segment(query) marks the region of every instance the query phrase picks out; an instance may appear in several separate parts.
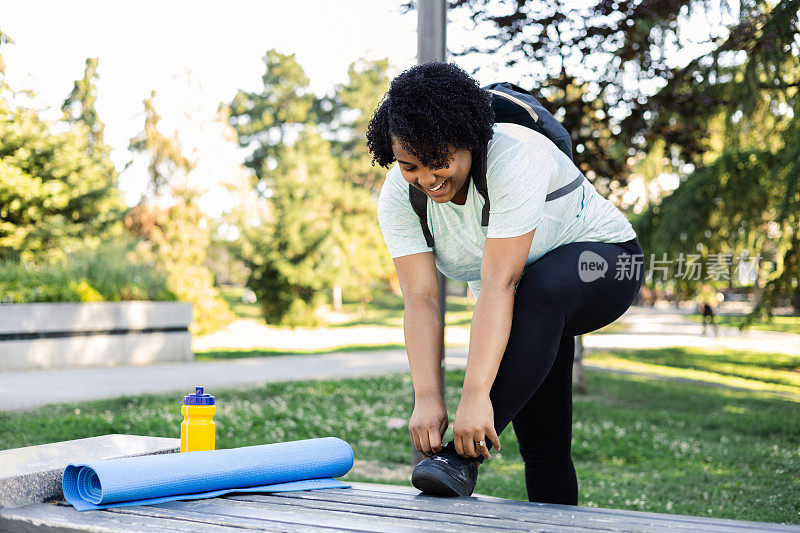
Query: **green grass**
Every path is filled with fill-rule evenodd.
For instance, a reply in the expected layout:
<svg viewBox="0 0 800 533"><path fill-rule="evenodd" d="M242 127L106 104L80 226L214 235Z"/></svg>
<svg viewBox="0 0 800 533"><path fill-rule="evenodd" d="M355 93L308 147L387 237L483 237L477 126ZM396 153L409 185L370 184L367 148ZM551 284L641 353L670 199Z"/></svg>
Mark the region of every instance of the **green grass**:
<svg viewBox="0 0 800 533"><path fill-rule="evenodd" d="M653 373L666 376L694 379L759 390L783 392L800 395L800 356L775 353L729 350L711 350L687 347L670 347L672 348L619 350L607 351L587 351L584 357L587 363L599 364L606 367L611 368Z"/></svg>
<svg viewBox="0 0 800 533"><path fill-rule="evenodd" d="M767 322L759 320L752 323L749 328L757 330L782 332L800 334L800 316L774 316L771 322ZM743 323L745 315L737 314L727 314L725 315L715 315L715 322L721 326L727 326L738 327ZM688 319L698 322L702 322L702 314L692 313L694 314L686 315Z"/></svg>
<svg viewBox="0 0 800 533"><path fill-rule="evenodd" d="M298 350L292 351L277 349L229 350L212 350L201 352L195 352L194 359L198 361L204 361L261 357L273 357L293 355L311 355L335 353L369 351L399 349L404 349L406 345L395 343L388 343L386 344L362 345L350 345L338 347L312 350Z"/></svg>
<svg viewBox="0 0 800 533"><path fill-rule="evenodd" d="M574 396L573 456L579 480L579 505L800 524L800 419L797 402L762 393L736 391L587 371L588 394ZM218 403L218 448L224 448L333 435L349 441L357 459L392 464L409 464L410 444L405 423L410 409L410 378L407 374L372 378L270 384L245 390L214 390ZM141 396L79 404L52 406L25 413L0 413L0 449L113 433L178 436L180 394ZM525 500L523 467L511 426L502 435L502 452L483 465L476 492L514 499ZM450 371L447 376L447 401L452 424L464 371ZM384 482L353 472L346 479Z"/></svg>
<svg viewBox="0 0 800 533"><path fill-rule="evenodd" d="M330 328L342 328L367 325L391 327L403 327L403 302L402 297L388 293L379 296L365 306L356 301L344 301L341 312L348 315L348 319L340 323L327 325ZM242 318L262 319L261 310L258 303L249 304L241 302L243 287L224 286L219 290L235 315ZM470 325L474 303L468 297L448 296L446 320L447 325Z"/></svg>
<svg viewBox="0 0 800 533"><path fill-rule="evenodd" d="M234 315L240 318L262 319L262 312L258 303L246 303L242 301L242 295L245 289L244 287L232 286L222 286L220 289L220 294L226 302Z"/></svg>
<svg viewBox="0 0 800 533"><path fill-rule="evenodd" d="M350 320L337 324L332 324L328 327L335 328L349 327L361 325L370 325L392 327L403 327L403 302L402 297L389 293L377 297L364 308L357 302L343 302L342 312L352 316ZM474 304L468 297L447 296L446 325L470 325Z"/></svg>
<svg viewBox="0 0 800 533"><path fill-rule="evenodd" d="M629 326L627 324L617 321L607 325L590 333L593 335L598 334L610 334L623 333L629 330Z"/></svg>

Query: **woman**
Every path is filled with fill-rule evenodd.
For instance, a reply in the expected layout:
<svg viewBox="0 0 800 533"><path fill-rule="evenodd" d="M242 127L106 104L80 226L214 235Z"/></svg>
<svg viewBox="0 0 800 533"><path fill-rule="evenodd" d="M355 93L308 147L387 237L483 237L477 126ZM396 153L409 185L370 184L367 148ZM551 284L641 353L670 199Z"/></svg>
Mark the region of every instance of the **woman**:
<svg viewBox="0 0 800 533"><path fill-rule="evenodd" d="M475 487L479 464L491 457L490 448L500 449L499 434L512 422L525 464L526 484L529 500L577 505L577 481L570 455L571 431L571 375L575 337L611 323L627 309L638 292L642 274L613 276L616 265L642 253L630 224L614 205L600 196L588 181L560 199L545 202L546 194L573 181L581 172L547 137L520 125L494 122L490 94L455 64L435 62L413 67L396 77L370 122L366 142L375 162L387 168L392 162L379 198L379 223L394 263L403 295L405 337L416 402L408 427L415 446L426 458L415 468L411 481L423 492L452 495L470 495ZM467 282L476 298L464 385L453 428L454 439L443 445L441 440L449 424L440 383L440 358L443 326L438 305L437 267L446 277ZM481 227L482 198L470 180L473 154L485 154L490 210L488 227ZM428 195L427 221L434 238L434 247L427 246L418 217L409 202L409 184Z"/></svg>

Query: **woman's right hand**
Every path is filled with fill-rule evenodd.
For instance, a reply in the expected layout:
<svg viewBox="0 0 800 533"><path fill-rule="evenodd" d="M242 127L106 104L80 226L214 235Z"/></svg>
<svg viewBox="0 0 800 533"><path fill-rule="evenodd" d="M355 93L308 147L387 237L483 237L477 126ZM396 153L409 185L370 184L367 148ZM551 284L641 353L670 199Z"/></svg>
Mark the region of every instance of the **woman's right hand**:
<svg viewBox="0 0 800 533"><path fill-rule="evenodd" d="M415 447L425 458L441 451L442 439L448 426L448 418L446 408L443 401L440 399L415 400L414 409L409 424L409 431Z"/></svg>

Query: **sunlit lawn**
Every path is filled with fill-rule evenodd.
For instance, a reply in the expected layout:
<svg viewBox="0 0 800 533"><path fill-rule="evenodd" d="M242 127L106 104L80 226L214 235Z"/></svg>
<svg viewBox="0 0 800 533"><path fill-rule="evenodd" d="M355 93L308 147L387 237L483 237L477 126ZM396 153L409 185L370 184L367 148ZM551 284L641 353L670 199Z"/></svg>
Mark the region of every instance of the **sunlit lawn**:
<svg viewBox="0 0 800 533"><path fill-rule="evenodd" d="M344 301L341 313L346 315L346 319L338 323L327 325L332 328L339 328L366 325L393 327L402 327L403 313L403 302L401 297L388 292L377 297L365 305L356 301ZM244 287L225 286L220 289L222 295L236 315L241 318L249 318L262 319L261 310L258 303L243 303L241 299ZM474 303L469 297L448 295L447 300L447 307L446 320L448 325L470 325Z"/></svg>
<svg viewBox="0 0 800 533"><path fill-rule="evenodd" d="M364 307L359 302L344 302L342 312L350 318L338 324L331 324L325 327L333 329L349 328L359 326L375 326L403 328L403 303L402 298L393 294L386 294L378 297ZM195 359L200 361L256 357L269 357L289 355L299 355L394 349L404 349L404 344L387 343L367 345L358 344L311 350L260 349L250 350L233 350L219 349L195 353ZM470 327L474 308L474 301L468 297L449 295L447 299L446 325L453 327ZM234 311L242 318L251 318L262 319L257 304L241 303L242 287L223 287L222 292ZM593 333L596 334L624 332L628 326L619 322L615 322Z"/></svg>
<svg viewBox="0 0 800 533"><path fill-rule="evenodd" d="M364 326L403 327L403 302L402 297L387 292L375 298L365 306L360 302L344 300L340 313L346 317L340 322L329 324L325 327L334 328L344 328L356 326ZM446 322L447 326L470 326L475 303L472 298L465 296L448 295L447 300ZM258 303L243 303L241 299L244 287L237 287L226 286L221 289L222 294L235 314L241 318L249 318L262 319L261 312ZM626 325L617 322L603 328L595 333L616 333L626 330Z"/></svg>
<svg viewBox="0 0 800 533"><path fill-rule="evenodd" d="M255 349L247 350L231 349L227 350L221 349L217 350L199 351L195 352L194 360L203 361L260 357L272 357L296 355L306 355L327 354L347 352L372 351L395 349L405 349L404 344L385 343L387 344L359 345L352 345L340 347L310 350Z"/></svg>
<svg viewBox="0 0 800 533"><path fill-rule="evenodd" d="M750 329L768 331L774 331L800 334L800 316L774 316L771 322L756 321L749 326ZM735 314L727 314L725 315L715 315L715 321L718 325L725 326L739 327L743 321L745 315ZM697 322L702 322L702 315L695 313L686 316L690 319Z"/></svg>
<svg viewBox="0 0 800 533"><path fill-rule="evenodd" d="M759 390L769 390L800 395L800 356L763 352L728 350L711 350L689 347L669 347L671 348L646 349L587 351L584 357L587 363L598 364L610 368L652 373L666 376L693 379Z"/></svg>
<svg viewBox="0 0 800 533"><path fill-rule="evenodd" d="M234 315L240 318L245 318L262 319L262 314L261 309L257 303L247 303L242 301L242 296L245 290L245 287L233 286L222 286L220 289L220 294L227 303Z"/></svg>
<svg viewBox="0 0 800 533"><path fill-rule="evenodd" d="M640 379L590 370L587 374L588 394L574 396L573 456L579 479L579 505L745 519L800 523L800 403L770 395L726 390L689 384ZM406 424L410 408L408 374L383 377L271 384L243 390L214 391L218 404L218 448L225 448L324 436L338 436L350 442L359 461L370 461L396 468L409 462L410 447ZM0 413L0 449L113 433L177 437L180 420L180 395L157 395L48 407L25 413ZM477 493L526 500L522 465L511 426L502 435L502 452L482 466ZM452 425L464 372L448 372L447 398ZM354 471L346 479L385 482Z"/></svg>
<svg viewBox="0 0 800 533"><path fill-rule="evenodd" d="M356 325L372 325L392 327L402 327L402 317L403 305L402 298L393 294L386 294L378 297L366 305L352 301L344 301L342 312L351 317L339 324L332 324L328 327L348 327ZM446 318L448 325L470 326L474 301L467 297L449 295ZM245 288L226 286L221 288L221 293L235 314L239 317L261 319L261 312L258 303L243 303L240 299ZM756 322L749 327L755 329L787 332L800 334L800 316L776 316L771 323ZM743 319L743 315L717 315L716 320L719 325L739 327ZM616 322L594 333L616 333L625 331L626 325ZM690 320L701 322L703 316L696 314L684 315Z"/></svg>
<svg viewBox="0 0 800 533"><path fill-rule="evenodd" d="M374 299L364 307L356 302L344 302L342 311L352 317L350 320L337 324L332 324L328 327L349 327L359 325L371 325L391 327L403 327L403 302L402 297L391 294L384 294ZM461 325L470 325L474 303L469 297L448 295L447 300L446 324L454 326Z"/></svg>

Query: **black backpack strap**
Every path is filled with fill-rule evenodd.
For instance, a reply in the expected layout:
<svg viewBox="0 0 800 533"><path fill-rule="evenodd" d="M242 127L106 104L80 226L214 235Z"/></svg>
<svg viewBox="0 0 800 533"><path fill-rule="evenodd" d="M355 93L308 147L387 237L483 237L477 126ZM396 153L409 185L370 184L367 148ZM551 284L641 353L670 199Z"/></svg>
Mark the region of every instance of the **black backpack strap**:
<svg viewBox="0 0 800 533"><path fill-rule="evenodd" d="M582 173L568 184L561 187L551 192L546 195L545 201L551 201L562 197L568 194L582 185L584 179L584 175Z"/></svg>
<svg viewBox="0 0 800 533"><path fill-rule="evenodd" d="M434 247L434 241L427 222L427 195L412 185L409 185L409 197L412 207L419 218L423 233L428 246L432 248Z"/></svg>
<svg viewBox="0 0 800 533"><path fill-rule="evenodd" d="M485 202L482 212L482 226L488 226L490 206L486 180L487 162L487 146L474 151L473 162L470 173L470 177L474 182L476 188L483 198ZM434 240L427 222L427 195L412 185L409 185L409 199L413 209L418 216L427 245L432 248L434 247Z"/></svg>
<svg viewBox="0 0 800 533"><path fill-rule="evenodd" d="M473 161L470 174L476 189L485 200L482 212L481 226L488 226L489 218L490 204L488 192L486 173L487 173L487 146L476 149L473 155Z"/></svg>

